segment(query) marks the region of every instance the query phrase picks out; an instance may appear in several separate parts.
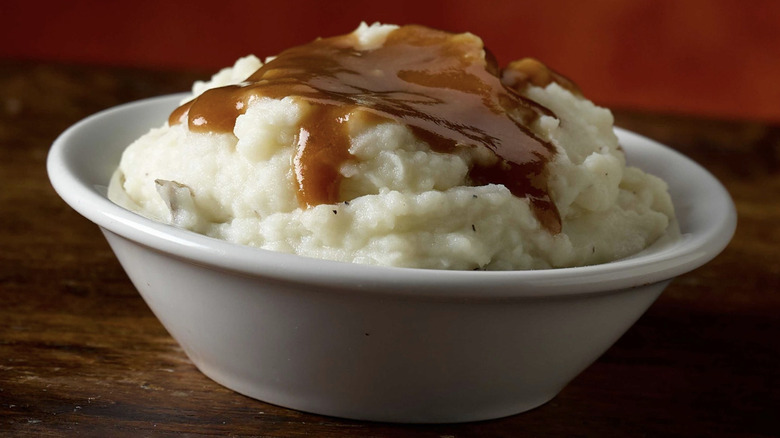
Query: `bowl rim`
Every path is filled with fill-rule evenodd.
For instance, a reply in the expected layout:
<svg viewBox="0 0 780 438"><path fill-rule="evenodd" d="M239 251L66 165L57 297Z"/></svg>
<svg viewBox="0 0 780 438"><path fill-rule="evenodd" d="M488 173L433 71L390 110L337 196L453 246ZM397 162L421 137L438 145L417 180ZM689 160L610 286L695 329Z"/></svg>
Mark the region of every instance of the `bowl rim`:
<svg viewBox="0 0 780 438"><path fill-rule="evenodd" d="M77 212L103 229L157 251L210 268L279 281L288 281L318 286L325 289L437 298L480 299L535 298L590 294L636 287L668 280L697 268L711 260L727 246L736 229L736 208L725 187L705 169L675 150L635 133L616 127L615 132L630 158L632 151L674 164L674 173L685 174L686 190L707 198L708 204L706 224L692 230L683 229L679 240L655 251L644 251L638 255L607 263L580 267L522 271L459 271L377 266L319 259L239 245L153 221L116 205L105 196L106 181L88 181L72 165L90 146L76 140L87 129L99 129L106 118L134 111L161 110L171 111L188 94L180 93L135 101L103 110L80 121L67 129L54 141L47 158L47 171L52 185L60 197ZM137 137L154 126L138 126Z"/></svg>

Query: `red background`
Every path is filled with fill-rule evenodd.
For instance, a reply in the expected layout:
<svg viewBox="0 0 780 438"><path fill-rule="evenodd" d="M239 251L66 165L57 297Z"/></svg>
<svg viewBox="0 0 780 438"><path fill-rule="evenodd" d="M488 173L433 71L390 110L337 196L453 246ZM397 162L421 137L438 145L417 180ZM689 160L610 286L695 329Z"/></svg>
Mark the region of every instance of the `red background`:
<svg viewBox="0 0 780 438"><path fill-rule="evenodd" d="M635 108L729 118L754 118L780 122L780 2L732 0L666 0L532 1L403 0L363 2L331 1L254 1L220 0L161 1L141 0L126 2L94 1L46 2L26 0L3 0L0 6L0 59L29 59L202 71L205 76L251 52L262 58L314 38L351 32L359 22L416 23L453 31L469 31L481 36L502 63L525 56L534 56L578 82L588 97L600 104L620 108Z"/></svg>

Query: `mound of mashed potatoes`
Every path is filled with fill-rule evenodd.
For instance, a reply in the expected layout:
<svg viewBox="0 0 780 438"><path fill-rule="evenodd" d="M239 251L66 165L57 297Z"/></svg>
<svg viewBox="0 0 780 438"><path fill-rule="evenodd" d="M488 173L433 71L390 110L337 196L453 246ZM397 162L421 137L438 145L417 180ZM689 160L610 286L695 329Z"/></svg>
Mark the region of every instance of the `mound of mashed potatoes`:
<svg viewBox="0 0 780 438"><path fill-rule="evenodd" d="M361 24L357 30L339 39L317 40L348 60L379 55L383 48L399 50L411 44L426 50L442 42L444 55L456 50L454 63L435 61L444 66L435 73L403 67L390 72L417 87L431 87L461 94L438 120L418 114L408 120L406 111L426 97L415 91L402 96L392 87L354 97L332 87L326 99L291 55L267 59L265 64L253 56L244 57L206 81L194 84L192 94L169 119L131 144L124 152L109 189L109 197L118 204L155 220L234 243L310 257L366 264L434 269L487 270L543 269L598 264L630 256L669 234L674 226L674 210L664 181L627 165L614 131L612 113L589 102L572 83L534 60L517 61L501 71L476 35L449 34L420 27ZM487 105L489 117L501 112L524 136L509 135L504 144L529 143L532 152L499 154L495 135L479 137L459 130L475 95L474 105ZM462 84L475 80L477 67L498 78L504 88L495 93L500 109ZM510 182L520 170L495 179L489 175L509 169L525 169L524 185ZM390 74L379 63L360 73L371 77ZM379 104L371 106L378 97L393 94L393 110ZM306 137L318 138L323 150L313 150ZM438 109L442 99L435 97L425 104ZM428 61L425 56L410 61L411 67ZM452 132L447 148L436 144ZM281 88L261 88L276 80ZM444 134L434 124L449 123ZM338 110L342 102L349 102L348 110ZM299 59L313 59L302 51ZM350 90L369 86L351 84ZM504 104L510 97L520 103ZM260 86L262 92L245 92Z"/></svg>

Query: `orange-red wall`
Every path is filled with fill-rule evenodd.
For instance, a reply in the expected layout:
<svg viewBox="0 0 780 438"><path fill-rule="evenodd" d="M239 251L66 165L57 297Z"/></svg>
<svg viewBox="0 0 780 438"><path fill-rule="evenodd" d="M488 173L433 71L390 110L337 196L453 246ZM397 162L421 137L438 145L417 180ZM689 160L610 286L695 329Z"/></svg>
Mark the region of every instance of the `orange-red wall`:
<svg viewBox="0 0 780 438"><path fill-rule="evenodd" d="M470 31L481 36L502 63L524 56L535 56L578 82L590 98L604 105L735 118L755 118L780 121L780 1L720 0L604 0L521 1L411 0L352 2L338 1L139 0L118 2L100 0L60 2L4 0L0 3L0 59L43 59L171 69L197 69L209 72L232 63L235 58L252 52L262 57L317 37L350 32L360 21L422 24L454 31Z"/></svg>

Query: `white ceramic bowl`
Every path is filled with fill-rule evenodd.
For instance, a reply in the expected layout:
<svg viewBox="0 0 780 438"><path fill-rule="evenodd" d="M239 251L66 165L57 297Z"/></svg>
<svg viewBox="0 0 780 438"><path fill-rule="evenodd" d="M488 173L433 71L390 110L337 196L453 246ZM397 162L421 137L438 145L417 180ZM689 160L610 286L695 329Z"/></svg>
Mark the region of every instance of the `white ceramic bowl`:
<svg viewBox="0 0 780 438"><path fill-rule="evenodd" d="M397 422L459 422L495 418L522 412L547 402L613 344L638 319L674 277L701 266L720 252L732 238L736 223L735 207L726 191L707 171L673 150L622 129L617 131L631 163L668 180L683 236L674 244L658 245L632 258L596 266L551 270L502 272L444 271L374 267L313 259L235 245L147 220L108 201L105 190L125 146L165 118L183 96L175 95L130 103L93 115L65 131L55 142L48 157L48 171L54 188L76 211L99 225L125 270L154 313L203 374L233 390L267 402L304 411L347 418Z"/></svg>

